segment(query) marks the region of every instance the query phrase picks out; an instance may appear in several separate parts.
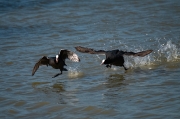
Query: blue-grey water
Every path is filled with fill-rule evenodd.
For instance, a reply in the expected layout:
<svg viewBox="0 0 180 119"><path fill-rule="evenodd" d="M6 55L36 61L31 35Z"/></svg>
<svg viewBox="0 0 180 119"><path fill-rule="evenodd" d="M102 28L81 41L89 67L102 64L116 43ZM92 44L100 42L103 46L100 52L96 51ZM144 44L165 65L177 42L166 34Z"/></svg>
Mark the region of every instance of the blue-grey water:
<svg viewBox="0 0 180 119"><path fill-rule="evenodd" d="M51 119L96 119L105 118L128 119L133 118L137 119L141 118L152 119L171 119L180 118L180 23L180 0L141 0L137 1L131 0L88 0L90 1L81 0L0 0L0 64L1 68L0 75L0 118L12 119L15 118L23 118L27 119L38 118L42 119L46 118ZM153 49L152 53L144 57L129 57L125 56L125 65L128 69L125 73L124 68L113 66L110 70L100 64L104 56L87 54L83 54L75 50L74 46L83 46L93 48L99 50L110 50L117 49L136 52L144 50ZM60 49L68 49L78 54L81 60L80 64L66 60L68 72L63 72L63 74L55 78L50 78L60 71L51 67L42 66L38 69L35 75L31 76L32 70L36 62L43 56L54 56L58 53Z"/></svg>

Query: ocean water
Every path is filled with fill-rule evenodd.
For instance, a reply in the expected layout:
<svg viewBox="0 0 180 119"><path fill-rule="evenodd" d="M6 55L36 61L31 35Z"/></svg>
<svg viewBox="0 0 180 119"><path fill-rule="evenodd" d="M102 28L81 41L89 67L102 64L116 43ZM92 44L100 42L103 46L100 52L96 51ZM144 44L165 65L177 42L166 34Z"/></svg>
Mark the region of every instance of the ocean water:
<svg viewBox="0 0 180 119"><path fill-rule="evenodd" d="M5 1L1 0L0 3L0 62L1 68L0 77L0 118L4 118L8 119L19 118L32 119L30 118L69 119L77 119L124 118L143 118L150 119L154 118L165 119L170 119L180 118L179 112L180 108L180 42L180 2L177 0L172 1L166 0L148 0L144 1L124 0L102 0L98 1L94 0L87 1L81 0L28 0L30 1L20 0L16 1L12 0ZM137 52L145 50L152 49L152 53L144 57L139 57L125 56L125 66L129 69L124 72L124 68L114 66L110 69L100 64L105 57L100 55L83 54L75 50L74 46L82 46L100 50L111 50L116 49ZM68 71L55 78L50 78L54 75L60 71L51 67L41 66L37 71L35 75L31 76L32 70L36 62L43 56L55 56L61 49L67 49L76 53L80 58L82 62L74 63L67 59L66 62Z"/></svg>

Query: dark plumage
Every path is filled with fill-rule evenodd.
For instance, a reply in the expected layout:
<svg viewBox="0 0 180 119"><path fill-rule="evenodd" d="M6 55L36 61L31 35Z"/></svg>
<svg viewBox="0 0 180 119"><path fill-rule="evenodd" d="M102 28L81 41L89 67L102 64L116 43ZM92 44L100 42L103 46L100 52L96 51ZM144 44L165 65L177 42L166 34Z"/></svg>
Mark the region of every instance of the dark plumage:
<svg viewBox="0 0 180 119"><path fill-rule="evenodd" d="M111 65L119 66L123 66L126 71L127 69L124 65L124 59L123 55L132 56L138 56L143 57L147 55L153 51L154 50L148 50L140 52L134 53L135 52L131 52L121 51L117 49L117 50L106 51L102 50L95 50L90 48L80 47L82 46L79 46L75 47L76 50L83 53L95 54L99 54L106 55L106 59L102 60L102 63L100 64L105 64L107 68L108 67L111 67Z"/></svg>
<svg viewBox="0 0 180 119"><path fill-rule="evenodd" d="M60 50L59 54L57 55L55 56L57 57L49 57L43 56L35 65L32 72L32 76L33 76L41 64L42 65L47 65L47 66L49 65L53 67L55 69L60 69L60 73L57 74L53 76L53 78L58 76L59 75L63 74L62 73L62 71L67 71L67 69L63 67L67 65L65 63L65 59L67 59L67 58L74 62L79 62L80 60L78 56L76 56L78 55L72 52L73 51L65 50Z"/></svg>

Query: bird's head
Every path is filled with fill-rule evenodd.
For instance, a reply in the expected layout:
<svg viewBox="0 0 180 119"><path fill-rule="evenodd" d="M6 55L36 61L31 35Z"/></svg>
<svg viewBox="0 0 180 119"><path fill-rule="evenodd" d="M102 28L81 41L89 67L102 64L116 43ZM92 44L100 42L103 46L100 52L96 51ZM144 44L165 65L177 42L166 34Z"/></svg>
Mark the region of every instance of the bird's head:
<svg viewBox="0 0 180 119"><path fill-rule="evenodd" d="M58 63L58 61L59 55L56 55L56 63Z"/></svg>

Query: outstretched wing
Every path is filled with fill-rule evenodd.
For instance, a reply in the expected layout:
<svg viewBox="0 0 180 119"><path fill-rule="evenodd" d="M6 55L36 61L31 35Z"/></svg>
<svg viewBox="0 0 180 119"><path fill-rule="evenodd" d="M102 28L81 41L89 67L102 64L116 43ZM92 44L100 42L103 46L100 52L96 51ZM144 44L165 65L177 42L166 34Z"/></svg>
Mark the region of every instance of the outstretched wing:
<svg viewBox="0 0 180 119"><path fill-rule="evenodd" d="M95 50L90 48L80 47L82 46L79 46L75 47L76 50L83 53L96 54L100 54L105 55L106 53L106 51L102 50Z"/></svg>
<svg viewBox="0 0 180 119"><path fill-rule="evenodd" d="M145 50L147 51L137 52L138 53L130 52L123 52L123 55L128 55L129 56L133 55L131 56L138 56L143 57L151 53L153 50Z"/></svg>
<svg viewBox="0 0 180 119"><path fill-rule="evenodd" d="M61 58L64 60L67 58L72 61L75 62L80 62L80 57L79 59L78 55L71 51L67 50L65 50L61 49L59 53Z"/></svg>
<svg viewBox="0 0 180 119"><path fill-rule="evenodd" d="M47 67L49 63L49 59L45 56L43 56L35 65L32 72L32 76L33 76L41 64L42 65L47 65Z"/></svg>

